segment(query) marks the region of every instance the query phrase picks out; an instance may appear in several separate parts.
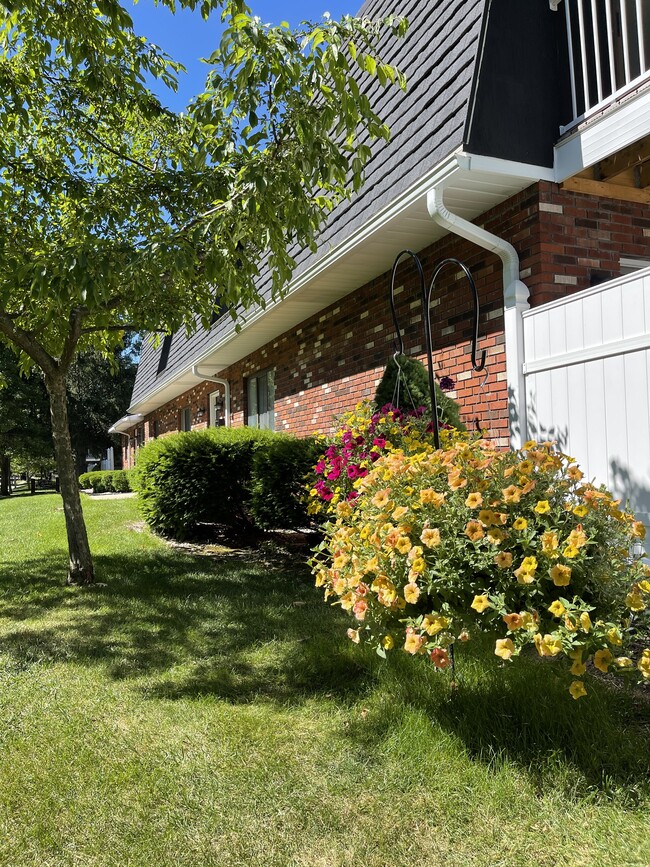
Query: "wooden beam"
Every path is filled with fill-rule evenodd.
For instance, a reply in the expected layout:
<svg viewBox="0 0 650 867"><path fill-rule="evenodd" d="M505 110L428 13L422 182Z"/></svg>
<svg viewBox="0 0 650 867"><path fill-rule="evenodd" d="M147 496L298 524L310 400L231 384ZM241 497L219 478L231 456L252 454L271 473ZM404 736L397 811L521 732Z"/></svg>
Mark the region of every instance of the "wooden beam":
<svg viewBox="0 0 650 867"><path fill-rule="evenodd" d="M646 136L635 143L621 150L607 159L601 161L598 165L598 172L601 181L605 181L616 175L641 163L650 158L650 136Z"/></svg>
<svg viewBox="0 0 650 867"><path fill-rule="evenodd" d="M562 189L602 197L645 204L650 204L650 189L641 189L588 179L575 176L566 180L562 185Z"/></svg>

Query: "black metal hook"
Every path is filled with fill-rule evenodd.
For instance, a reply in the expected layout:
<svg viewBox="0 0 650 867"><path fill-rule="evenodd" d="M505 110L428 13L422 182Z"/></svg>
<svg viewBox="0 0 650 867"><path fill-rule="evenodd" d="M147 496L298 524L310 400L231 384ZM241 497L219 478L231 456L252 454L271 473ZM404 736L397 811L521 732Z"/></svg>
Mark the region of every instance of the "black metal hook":
<svg viewBox="0 0 650 867"><path fill-rule="evenodd" d="M446 258L440 262L435 271L428 289L427 296L427 308L429 308L431 295L438 277L440 273L447 265L452 264L461 268L469 283L472 294L474 307L473 322L473 333L471 345L471 358L473 370L479 372L485 368L486 356L486 350L482 350L481 359L480 363L477 363L476 356L478 340L480 309L477 289L472 276L468 268L461 262L454 258Z"/></svg>
<svg viewBox="0 0 650 867"><path fill-rule="evenodd" d="M404 344L395 306L395 282L398 267L404 257L409 256L414 260L419 276L428 370L434 443L436 448L440 448L439 433L439 425L433 368L430 305L431 296L437 279L441 271L450 264L460 267L469 282L474 303L473 334L471 345L471 359L473 368L477 373L485 369L486 351L482 351L480 363L476 359L480 310L478 295L475 283L468 268L456 258L446 258L439 263L427 290L422 263L418 255L407 248L398 254L394 262L391 274L390 293L390 303L392 316L396 332L398 347L394 357L404 354Z"/></svg>

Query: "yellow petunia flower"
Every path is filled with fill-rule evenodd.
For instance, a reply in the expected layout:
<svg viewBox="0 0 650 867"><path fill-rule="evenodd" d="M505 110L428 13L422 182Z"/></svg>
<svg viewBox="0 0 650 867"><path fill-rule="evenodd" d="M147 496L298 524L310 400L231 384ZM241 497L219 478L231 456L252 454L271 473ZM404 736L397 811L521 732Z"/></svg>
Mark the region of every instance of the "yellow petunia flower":
<svg viewBox="0 0 650 867"><path fill-rule="evenodd" d="M490 542L495 545L499 545L503 540L507 538L507 534L499 528L494 527L489 529L487 533L487 537Z"/></svg>
<svg viewBox="0 0 650 867"><path fill-rule="evenodd" d="M390 634L383 637L381 644L385 650L390 650L394 648L395 643L393 638Z"/></svg>
<svg viewBox="0 0 650 867"><path fill-rule="evenodd" d="M479 511L478 518L486 527L489 527L497 523L498 523L498 519L494 511L489 509L483 509Z"/></svg>
<svg viewBox="0 0 650 867"><path fill-rule="evenodd" d="M565 558L569 559L573 559L579 555L579 549L573 545L569 544L564 549L562 553Z"/></svg>
<svg viewBox="0 0 650 867"><path fill-rule="evenodd" d="M641 595L637 590L634 590L626 596L625 603L630 610L636 612L644 610L646 607L645 603Z"/></svg>
<svg viewBox="0 0 650 867"><path fill-rule="evenodd" d="M504 614L502 619L503 619L507 626L510 631L515 631L524 627L524 620L521 614L517 613Z"/></svg>
<svg viewBox="0 0 650 867"><path fill-rule="evenodd" d="M541 535L542 550L547 556L552 554L557 550L559 543L558 537L556 531L546 531Z"/></svg>
<svg viewBox="0 0 650 867"><path fill-rule="evenodd" d="M541 500L537 502L535 508L534 506L534 511L539 514L544 514L550 511L550 503L546 500Z"/></svg>
<svg viewBox="0 0 650 867"><path fill-rule="evenodd" d="M399 506L392 512L392 517L395 522L399 522L408 512L408 508L404 506Z"/></svg>
<svg viewBox="0 0 650 867"><path fill-rule="evenodd" d="M571 674L575 676L582 676L586 671L586 664L580 659L575 659L570 669Z"/></svg>
<svg viewBox="0 0 650 867"><path fill-rule="evenodd" d="M522 517L517 517L513 523L513 529L518 530L516 531L521 531L525 530L528 526L528 521Z"/></svg>
<svg viewBox="0 0 650 867"><path fill-rule="evenodd" d="M646 536L646 529L642 521L635 521L632 525L632 531L631 529L632 536L641 540L644 540Z"/></svg>
<svg viewBox="0 0 650 867"><path fill-rule="evenodd" d="M395 547L398 552L402 554L408 554L412 546L410 541L407 537L402 535L398 540Z"/></svg>
<svg viewBox="0 0 650 867"><path fill-rule="evenodd" d="M589 632L592 627L592 623L589 614L586 612L581 612L579 619L581 629L585 632Z"/></svg>
<svg viewBox="0 0 650 867"><path fill-rule="evenodd" d="M494 561L497 566L502 569L510 568L512 564L513 560L512 554L508 552L500 552L495 556Z"/></svg>
<svg viewBox="0 0 650 867"><path fill-rule="evenodd" d="M643 651L642 655L637 664L637 668L645 679L650 679L650 650L647 649Z"/></svg>
<svg viewBox="0 0 650 867"><path fill-rule="evenodd" d="M439 493L430 488L420 490L419 496L420 502L424 505L428 504L432 505L436 508L440 507L443 503L445 499L445 494Z"/></svg>
<svg viewBox="0 0 650 867"><path fill-rule="evenodd" d="M543 638L539 633L534 636L534 642L539 655L544 657L549 656L553 657L557 655L561 652L562 648L561 640L549 634L544 635Z"/></svg>
<svg viewBox="0 0 650 867"><path fill-rule="evenodd" d="M494 654L505 660L510 660L515 652L515 646L512 640L508 638L498 640L497 639Z"/></svg>
<svg viewBox="0 0 650 867"><path fill-rule="evenodd" d="M594 653L593 662L594 666L603 673L607 672L613 660L613 656L609 650L605 649L601 649Z"/></svg>
<svg viewBox="0 0 650 867"><path fill-rule="evenodd" d="M484 532L482 524L478 521L471 520L467 523L465 529L465 533L471 541L477 541L484 537Z"/></svg>
<svg viewBox="0 0 650 867"><path fill-rule="evenodd" d="M425 546L429 548L435 548L441 544L441 539L440 530L436 528L425 528L422 532L420 539Z"/></svg>
<svg viewBox="0 0 650 867"><path fill-rule="evenodd" d="M418 600L420 595L420 589L417 584L413 583L405 584L404 591L404 597L406 601L411 604L415 604Z"/></svg>
<svg viewBox="0 0 650 867"><path fill-rule="evenodd" d="M406 636L403 649L407 652L413 655L424 653L425 648L424 647L426 640L425 636L417 634L413 628L409 627L406 631Z"/></svg>
<svg viewBox="0 0 650 867"><path fill-rule="evenodd" d="M585 517L588 513L588 508L584 505L580 505L573 508L573 513L578 517Z"/></svg>
<svg viewBox="0 0 650 867"><path fill-rule="evenodd" d="M385 507L389 500L390 488L386 488L379 491L374 495L371 501L374 506L380 509Z"/></svg>
<svg viewBox="0 0 650 867"><path fill-rule="evenodd" d="M555 586L561 587L566 586L570 583L571 573L571 568L561 564L557 564L548 571Z"/></svg>
<svg viewBox="0 0 650 867"><path fill-rule="evenodd" d="M447 628L450 623L449 619L441 615L432 615L425 615L422 622L422 627L428 635L433 636Z"/></svg>
<svg viewBox="0 0 650 867"><path fill-rule="evenodd" d="M566 611L566 609L562 602L555 600L548 608L549 612L550 612L556 617L561 617Z"/></svg>
<svg viewBox="0 0 650 867"><path fill-rule="evenodd" d="M608 642L614 646L622 646L622 637L619 631L616 627L612 627L606 634Z"/></svg>
<svg viewBox="0 0 650 867"><path fill-rule="evenodd" d="M576 680L570 684L569 691L574 700L577 700L583 696L587 695L587 691L582 681Z"/></svg>
<svg viewBox="0 0 650 867"><path fill-rule="evenodd" d="M514 485L511 485L507 488L502 490L503 500L507 503L513 503L515 504L519 502L521 497L521 492L519 488Z"/></svg>
<svg viewBox="0 0 650 867"><path fill-rule="evenodd" d="M614 658L614 662L619 669L630 669L634 667L633 660L628 657L622 657Z"/></svg>
<svg viewBox="0 0 650 867"><path fill-rule="evenodd" d="M476 595L470 607L477 611L479 613L483 613L487 608L491 607L488 596L485 593L480 595Z"/></svg>
<svg viewBox="0 0 650 867"><path fill-rule="evenodd" d="M639 582L638 587L643 593L649 594L650 592L650 581L646 580L643 580Z"/></svg>
<svg viewBox="0 0 650 867"><path fill-rule="evenodd" d="M472 509L477 508L481 506L483 502L483 498L480 492L473 492L468 495L465 501L466 506Z"/></svg>

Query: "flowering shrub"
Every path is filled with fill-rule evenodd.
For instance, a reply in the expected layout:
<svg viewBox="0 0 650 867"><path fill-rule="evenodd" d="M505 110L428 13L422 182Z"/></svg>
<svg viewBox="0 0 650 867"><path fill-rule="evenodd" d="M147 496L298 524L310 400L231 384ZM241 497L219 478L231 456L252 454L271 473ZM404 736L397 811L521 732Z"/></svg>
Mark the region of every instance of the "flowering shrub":
<svg viewBox="0 0 650 867"><path fill-rule="evenodd" d="M343 415L339 420L339 426L323 455L314 468L314 478L309 486L312 501L308 509L310 514L317 514L322 511L333 513L340 501L353 501L359 495L355 482L365 477L382 454L401 448L408 453L421 448L430 439L431 425L424 415L424 407L407 413L388 404L376 411L369 402L361 402L354 410Z"/></svg>
<svg viewBox="0 0 650 867"><path fill-rule="evenodd" d="M497 452L489 443L450 431L442 433L443 448L436 452L424 436L404 435L402 447L384 451L370 461L350 484L329 508L334 512L312 562L318 586L356 620L347 633L353 642L369 642L381 656L396 646L413 655L428 655L433 665L442 670L450 666L450 649L456 641L467 641L478 631L496 632L495 655L506 662L514 660L525 645L532 643L541 657L564 657L573 677L569 690L574 699L586 694L583 678L589 664L600 671L633 672L645 679L650 678L650 647L627 656L624 649L632 638L647 637L647 607L650 596L650 569L629 553L633 544L645 536L645 526L623 510L610 493L586 483L573 458L554 453L552 444L528 442L520 452Z"/></svg>

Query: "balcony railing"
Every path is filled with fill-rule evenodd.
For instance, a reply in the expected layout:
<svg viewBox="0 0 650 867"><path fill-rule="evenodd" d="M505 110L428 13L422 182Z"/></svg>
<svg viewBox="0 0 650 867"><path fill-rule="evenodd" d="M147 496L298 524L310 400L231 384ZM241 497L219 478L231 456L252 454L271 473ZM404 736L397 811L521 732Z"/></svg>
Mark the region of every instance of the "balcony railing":
<svg viewBox="0 0 650 867"><path fill-rule="evenodd" d="M565 131L625 93L630 91L650 77L650 0L564 0L573 117L560 131ZM551 0L551 7L558 9L561 0Z"/></svg>

